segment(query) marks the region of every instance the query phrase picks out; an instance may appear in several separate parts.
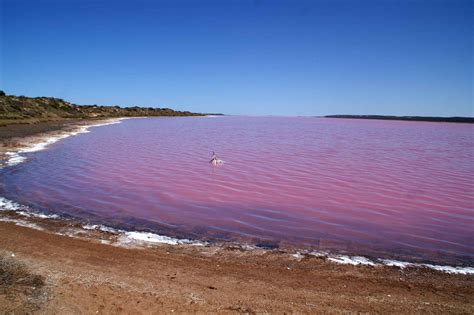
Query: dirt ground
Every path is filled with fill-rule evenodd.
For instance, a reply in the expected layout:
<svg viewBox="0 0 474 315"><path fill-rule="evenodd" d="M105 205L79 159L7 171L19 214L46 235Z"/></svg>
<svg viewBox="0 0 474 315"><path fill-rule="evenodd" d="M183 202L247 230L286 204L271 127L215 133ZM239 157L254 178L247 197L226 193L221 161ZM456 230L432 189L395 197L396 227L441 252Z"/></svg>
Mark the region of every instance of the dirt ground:
<svg viewBox="0 0 474 315"><path fill-rule="evenodd" d="M373 313L451 313L474 314L474 277L462 275L451 275L427 269L338 265L321 258L306 256L297 258L277 251L254 250L248 251L233 248L177 245L164 245L151 248L124 248L55 234L16 225L11 222L0 222L0 248L3 256L8 257L25 266L31 274L44 280L44 285L37 288L26 287L10 297L3 283L0 292L0 307L4 313L89 314L148 314L200 312L207 313L326 313L368 312Z"/></svg>

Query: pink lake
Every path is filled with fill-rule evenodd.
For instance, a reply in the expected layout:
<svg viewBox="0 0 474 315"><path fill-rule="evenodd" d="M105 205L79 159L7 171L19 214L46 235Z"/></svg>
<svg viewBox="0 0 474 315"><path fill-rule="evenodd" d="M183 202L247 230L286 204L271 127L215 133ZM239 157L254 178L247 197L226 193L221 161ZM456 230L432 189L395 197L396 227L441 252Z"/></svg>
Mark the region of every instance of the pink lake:
<svg viewBox="0 0 474 315"><path fill-rule="evenodd" d="M152 231L159 234L215 241L239 242L277 247L297 247L367 255L472 264L474 257L474 125L465 124L313 118L250 117L224 117L150 118L125 120L118 124L92 128L91 132L67 138L50 146L46 150L28 154L26 162L0 170L1 178L0 195L37 209L91 222L132 230ZM221 167L214 167L208 163L214 150L225 163Z"/></svg>

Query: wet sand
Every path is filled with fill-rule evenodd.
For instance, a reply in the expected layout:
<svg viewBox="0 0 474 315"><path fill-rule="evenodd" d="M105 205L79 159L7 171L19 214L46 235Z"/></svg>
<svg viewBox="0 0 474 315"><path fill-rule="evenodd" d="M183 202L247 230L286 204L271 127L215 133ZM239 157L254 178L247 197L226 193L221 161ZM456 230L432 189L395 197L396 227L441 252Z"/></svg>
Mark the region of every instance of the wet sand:
<svg viewBox="0 0 474 315"><path fill-rule="evenodd" d="M0 141L4 142L16 138L24 138L24 137L42 134L49 132L56 132L61 130L65 130L69 129L74 126L82 123L84 124L88 123L87 121L73 120L65 120L63 121L55 121L32 124L12 124L4 126L0 126Z"/></svg>
<svg viewBox="0 0 474 315"><path fill-rule="evenodd" d="M30 273L44 279L43 286L19 280L14 283L0 282L0 308L4 313L89 314L138 314L198 312L209 313L335 313L358 312L381 313L474 313L474 276L448 274L424 268L399 268L383 266L356 266L335 264L326 259L308 255L294 256L278 250L245 250L237 246L200 246L178 245L134 246L123 247L108 244L109 234L94 230L90 236L71 232L77 229L76 223L21 218L9 211L0 212L0 218L11 222L0 221L0 255L24 265ZM38 138L38 133L19 132L6 136L0 126L0 137L4 150L24 145ZM74 124L65 124L67 129L74 128ZM61 128L48 131L58 132ZM2 281L6 275L0 275Z"/></svg>
<svg viewBox="0 0 474 315"><path fill-rule="evenodd" d="M101 120L64 120L60 121L54 121L31 124L12 124L4 126L0 126L0 159L2 158L4 153L8 151L17 150L35 143L47 137L61 135L76 130L81 127L89 125L95 122L100 122Z"/></svg>

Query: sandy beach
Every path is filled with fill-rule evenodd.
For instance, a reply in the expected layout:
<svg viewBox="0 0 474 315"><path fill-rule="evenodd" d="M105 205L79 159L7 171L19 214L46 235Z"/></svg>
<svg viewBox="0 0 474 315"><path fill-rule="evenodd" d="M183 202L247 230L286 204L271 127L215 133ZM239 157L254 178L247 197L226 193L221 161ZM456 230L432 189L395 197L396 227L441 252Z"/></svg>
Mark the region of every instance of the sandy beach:
<svg viewBox="0 0 474 315"><path fill-rule="evenodd" d="M125 244L117 242L117 235L97 228L84 229L76 222L20 215L14 211L1 211L0 216L0 249L2 258L0 292L0 307L4 313L11 313L126 314L183 313L195 312L214 313L332 313L358 312L381 313L451 313L468 314L474 312L474 276L444 273L425 268L403 268L380 266L336 264L323 257L305 254L292 254L279 250L249 249L236 245L178 245L131 243ZM43 139L79 130L91 122L76 121L65 123L45 123L38 125L16 125L0 129L3 152L28 146Z"/></svg>

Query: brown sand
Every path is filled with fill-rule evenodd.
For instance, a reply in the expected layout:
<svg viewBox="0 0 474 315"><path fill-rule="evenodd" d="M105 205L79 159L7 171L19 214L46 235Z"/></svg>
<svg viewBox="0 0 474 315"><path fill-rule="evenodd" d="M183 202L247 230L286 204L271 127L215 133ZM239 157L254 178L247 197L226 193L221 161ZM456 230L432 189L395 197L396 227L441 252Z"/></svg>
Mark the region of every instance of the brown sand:
<svg viewBox="0 0 474 315"><path fill-rule="evenodd" d="M0 159L2 159L5 152L19 149L37 142L46 137L54 136L76 130L82 126L93 124L96 121L76 120L64 120L62 121L56 121L44 122L33 124L12 124L4 126L0 126Z"/></svg>
<svg viewBox="0 0 474 315"><path fill-rule="evenodd" d="M149 314L198 312L203 313L342 313L353 312L386 313L474 313L474 276L452 275L422 268L405 268L338 265L314 256L295 257L275 250L253 250L247 251L227 246L176 246L164 245L145 248L127 248L99 243L99 239L107 236L92 238L78 238L55 234L64 228L65 223L51 223L51 229L41 230L20 226L14 222L0 222L0 255L28 269L17 268L16 278L10 275L11 271L0 270L0 313L93 314ZM9 212L2 212L0 219L14 219L15 215ZM38 218L36 226L43 226ZM9 282L4 279L17 279Z"/></svg>
<svg viewBox="0 0 474 315"><path fill-rule="evenodd" d="M5 298L3 308L8 311L15 307L20 311L36 310L40 312L70 314L93 313L112 314L119 313L136 314L188 312L292 313L296 312L311 313L369 312L378 313L474 313L474 293L473 278L469 276L450 275L426 269L412 268L401 270L397 268L337 265L320 258L307 256L300 259L279 252L258 250L244 251L221 247L197 247L164 245L146 249L117 247L40 231L0 221L0 247L7 256L14 252L15 259L25 264L33 274L44 276L46 284L39 294L34 291L25 294L14 303ZM36 304L31 305L31 297L37 300Z"/></svg>
<svg viewBox="0 0 474 315"><path fill-rule="evenodd" d="M0 141L10 140L13 138L22 138L35 135L67 129L76 124L80 124L82 121L71 121L67 120L65 121L55 121L47 122L32 124L12 124L4 126L0 126ZM88 123L85 120L84 123Z"/></svg>

